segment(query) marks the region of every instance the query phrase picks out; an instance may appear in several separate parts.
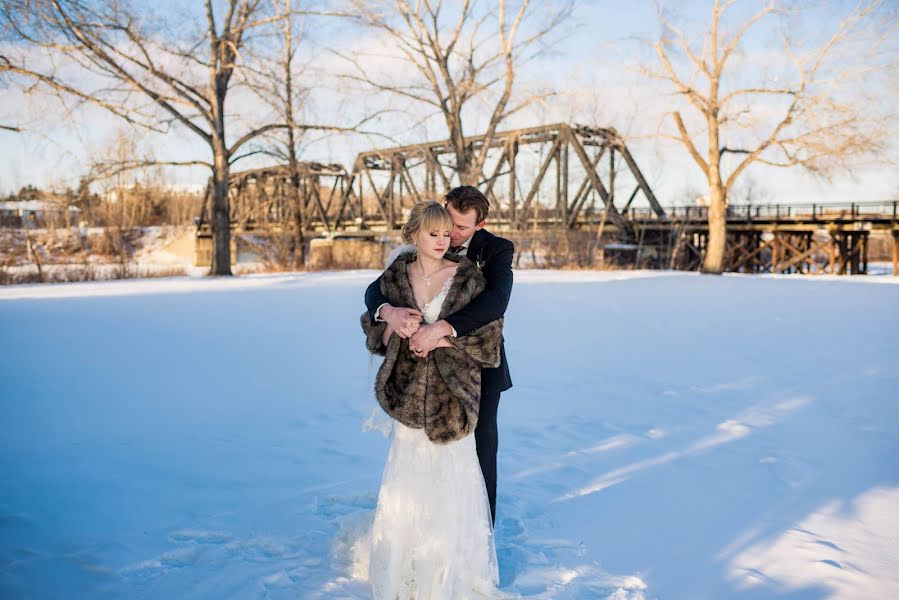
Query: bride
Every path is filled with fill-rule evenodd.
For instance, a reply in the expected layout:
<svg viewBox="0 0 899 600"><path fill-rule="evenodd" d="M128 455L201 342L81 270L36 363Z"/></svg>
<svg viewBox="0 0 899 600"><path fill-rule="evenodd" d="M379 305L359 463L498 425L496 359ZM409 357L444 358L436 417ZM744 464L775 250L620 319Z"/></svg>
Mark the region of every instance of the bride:
<svg viewBox="0 0 899 600"><path fill-rule="evenodd" d="M369 351L385 357L376 377L375 388L378 403L392 419L391 440L371 532L369 579L375 600L459 600L493 597L499 581L489 502L472 432L477 424L481 368L499 365L502 318L464 336L446 338L427 356L410 352L408 340L365 313L361 319ZM393 306L406 307L426 323L432 323L461 308L485 288L484 276L466 257L447 256L452 222L449 213L438 202L421 202L413 208L402 234L408 245L400 248L380 279L381 290Z"/></svg>

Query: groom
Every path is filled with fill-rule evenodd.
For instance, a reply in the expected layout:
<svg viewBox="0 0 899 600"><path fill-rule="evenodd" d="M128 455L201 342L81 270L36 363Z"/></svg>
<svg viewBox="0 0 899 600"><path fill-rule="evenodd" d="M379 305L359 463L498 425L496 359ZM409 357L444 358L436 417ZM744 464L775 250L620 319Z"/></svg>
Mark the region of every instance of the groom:
<svg viewBox="0 0 899 600"><path fill-rule="evenodd" d="M366 289L365 302L373 321L385 321L403 338L410 338L410 350L419 351L418 356L426 357L443 337L463 336L488 323L504 316L509 301L513 283L512 264L514 249L512 242L494 235L484 228L489 209L489 201L476 187L460 186L449 191L445 197L445 205L453 221L450 253L463 254L478 265L486 279L486 289L462 309L432 324L421 324L422 316L420 312L409 308L391 306L380 291L380 277ZM475 434L477 452L488 493L492 519L495 524L498 437L497 424L497 412L500 394L512 386L504 347L501 343L501 361L498 367L482 369L480 409Z"/></svg>

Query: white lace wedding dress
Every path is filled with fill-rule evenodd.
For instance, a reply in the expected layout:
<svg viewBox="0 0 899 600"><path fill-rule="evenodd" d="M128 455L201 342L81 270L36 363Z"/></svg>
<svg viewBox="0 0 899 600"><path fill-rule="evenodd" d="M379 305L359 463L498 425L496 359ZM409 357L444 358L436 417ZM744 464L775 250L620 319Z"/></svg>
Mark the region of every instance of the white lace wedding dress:
<svg viewBox="0 0 899 600"><path fill-rule="evenodd" d="M497 597L498 567L491 523L489 502L476 451L474 434L445 445L432 444L422 429L413 429L393 421L389 451L379 493L371 535L369 578L375 600L471 600ZM425 323L433 323L438 319L452 277L423 311Z"/></svg>

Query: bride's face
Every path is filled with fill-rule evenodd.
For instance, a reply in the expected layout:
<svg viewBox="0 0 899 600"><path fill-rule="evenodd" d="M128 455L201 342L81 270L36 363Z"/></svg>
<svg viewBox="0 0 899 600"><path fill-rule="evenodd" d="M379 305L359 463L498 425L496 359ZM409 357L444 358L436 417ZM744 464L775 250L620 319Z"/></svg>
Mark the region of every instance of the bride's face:
<svg viewBox="0 0 899 600"><path fill-rule="evenodd" d="M420 254L436 259L442 258L446 253L450 246L450 241L451 231L448 229L427 229L423 227L417 231L414 237L417 249Z"/></svg>

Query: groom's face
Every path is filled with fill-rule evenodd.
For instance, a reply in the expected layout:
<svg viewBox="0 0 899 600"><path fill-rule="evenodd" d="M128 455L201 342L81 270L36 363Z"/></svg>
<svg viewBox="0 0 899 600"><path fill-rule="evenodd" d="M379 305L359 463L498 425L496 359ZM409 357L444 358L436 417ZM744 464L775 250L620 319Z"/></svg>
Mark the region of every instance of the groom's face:
<svg viewBox="0 0 899 600"><path fill-rule="evenodd" d="M473 208L461 213L455 209L451 203L446 203L446 208L450 215L454 225L451 234L451 246L460 246L473 236L476 231L484 227L486 220L477 223L477 211Z"/></svg>

